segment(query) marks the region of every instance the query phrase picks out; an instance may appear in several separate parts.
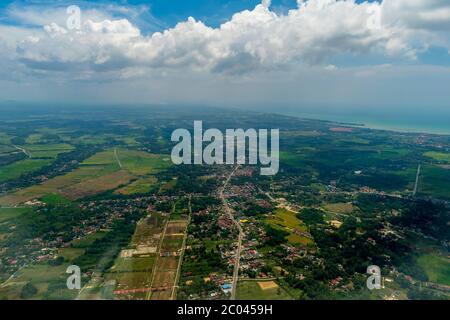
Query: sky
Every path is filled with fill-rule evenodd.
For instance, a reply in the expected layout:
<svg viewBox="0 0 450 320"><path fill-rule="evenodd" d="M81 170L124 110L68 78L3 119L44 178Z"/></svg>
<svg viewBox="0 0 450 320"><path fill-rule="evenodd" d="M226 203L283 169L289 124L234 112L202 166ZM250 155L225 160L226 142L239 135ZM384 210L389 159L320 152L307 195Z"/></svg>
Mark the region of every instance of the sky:
<svg viewBox="0 0 450 320"><path fill-rule="evenodd" d="M130 103L227 106L274 110L283 107L334 110L356 110L360 112L394 109L399 112L421 112L438 113L450 110L450 0L386 0L380 1L328 0L165 0L69 1L27 0L23 1L1 1L0 9L0 102L16 101L45 103L122 104Z"/></svg>

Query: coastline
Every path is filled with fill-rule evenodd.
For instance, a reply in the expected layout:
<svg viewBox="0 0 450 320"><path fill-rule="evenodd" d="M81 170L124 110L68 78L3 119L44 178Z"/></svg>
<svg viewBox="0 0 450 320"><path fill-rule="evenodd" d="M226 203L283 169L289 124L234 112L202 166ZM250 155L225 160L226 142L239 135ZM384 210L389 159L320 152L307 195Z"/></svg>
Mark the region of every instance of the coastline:
<svg viewBox="0 0 450 320"><path fill-rule="evenodd" d="M421 134L441 135L450 136L450 124L448 129L438 126L434 127L422 124L380 123L375 122L362 117L355 117L343 115L328 115L322 114L300 113L277 111L276 113L283 115L292 116L304 119L328 121L348 126L365 129L382 130L402 133Z"/></svg>
<svg viewBox="0 0 450 320"><path fill-rule="evenodd" d="M450 131L441 131L438 129L424 129L414 128L406 129L408 128L395 127L387 125L386 126L373 124L366 124L358 125L357 123L356 127L377 130L382 130L396 132L402 133L421 134L442 135L448 136L450 135Z"/></svg>

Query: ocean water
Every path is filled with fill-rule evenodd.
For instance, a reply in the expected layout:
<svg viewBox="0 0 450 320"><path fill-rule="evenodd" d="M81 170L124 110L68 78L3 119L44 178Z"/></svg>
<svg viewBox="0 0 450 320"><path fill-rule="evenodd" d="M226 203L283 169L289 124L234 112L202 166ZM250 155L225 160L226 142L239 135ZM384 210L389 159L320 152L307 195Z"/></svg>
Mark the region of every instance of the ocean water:
<svg viewBox="0 0 450 320"><path fill-rule="evenodd" d="M300 110L286 109L281 108L274 112L281 114L311 119L324 120L347 123L361 125L368 128L405 132L426 133L450 135L450 109L448 112L424 113L400 112L393 111L393 112L386 111L382 113L366 113L368 114L345 112L340 113L334 112L309 112Z"/></svg>

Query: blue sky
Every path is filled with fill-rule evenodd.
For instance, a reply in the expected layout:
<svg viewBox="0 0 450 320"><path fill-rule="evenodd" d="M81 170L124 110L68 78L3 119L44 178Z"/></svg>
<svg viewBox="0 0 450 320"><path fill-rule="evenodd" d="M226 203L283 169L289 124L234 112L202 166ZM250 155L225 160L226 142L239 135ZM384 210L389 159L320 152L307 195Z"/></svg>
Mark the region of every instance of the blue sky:
<svg viewBox="0 0 450 320"><path fill-rule="evenodd" d="M450 82L450 4L448 0L382 0L369 2L345 0L304 0L299 4L294 0L155 0L75 1L24 0L0 2L0 85L6 90L0 91L0 100L98 102L193 103L255 107L281 105L292 107L300 105L340 108L360 106L364 108L389 107L448 108L450 97L446 84ZM68 29L66 7L74 4L81 8L81 28L74 30Z"/></svg>
<svg viewBox="0 0 450 320"><path fill-rule="evenodd" d="M230 18L233 13L248 9L252 9L261 1L253 0L174 0L169 1L165 0L156 0L100 1L90 3L85 1L47 1L15 1L7 0L0 3L0 8L4 9L13 4L20 6L35 5L47 6L51 3L63 6L74 4L85 7L89 6L96 7L113 3L118 5L139 6L143 5L148 6L148 12L168 27L172 26L181 21L185 20L190 16L197 18L212 26L216 26ZM272 7L281 12L296 7L296 0L276 0L272 2ZM14 23L14 21L9 22Z"/></svg>
<svg viewBox="0 0 450 320"><path fill-rule="evenodd" d="M73 0L67 1L38 1L40 0L23 1L5 0L0 3L0 7L3 11L12 5L23 7L34 5L38 6L47 7L52 5L63 6L68 6L74 4L83 7L95 7L106 6L109 4L134 7L147 6L146 12L162 23L157 29L149 28L145 23L141 26L144 31L151 32L173 26L177 23L185 20L190 16L200 20L211 26L216 27L225 21L229 20L234 13L239 12L246 9L251 10L262 1L258 0L173 0L169 1L165 0L120 0L106 1L102 0L98 1L77 1ZM271 9L278 13L285 13L289 10L297 7L297 0L273 0L271 3ZM13 24L21 24L21 22L10 19L6 19L7 22ZM356 0L357 4L364 1ZM367 2L372 2L377 0L370 0Z"/></svg>

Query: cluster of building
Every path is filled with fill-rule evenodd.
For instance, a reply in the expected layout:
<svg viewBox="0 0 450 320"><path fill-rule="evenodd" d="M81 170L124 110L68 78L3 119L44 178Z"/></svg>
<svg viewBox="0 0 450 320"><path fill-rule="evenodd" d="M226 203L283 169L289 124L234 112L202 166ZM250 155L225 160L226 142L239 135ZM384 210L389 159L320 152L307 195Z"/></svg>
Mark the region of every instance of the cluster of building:
<svg viewBox="0 0 450 320"><path fill-rule="evenodd" d="M40 263L49 262L59 257L60 249L67 248L72 246L73 241L80 240L91 234L101 231L109 231L114 221L119 218L122 217L135 210L144 210L156 199L143 198L123 200L125 199L90 201L83 202L79 204L79 208L84 211L90 212L85 219L80 220L78 224L67 231L56 234L48 233L44 237L38 237L30 239L23 239L21 245L9 248L7 247L2 248L0 252L0 274L4 275L13 274L22 266ZM38 200L32 200L29 205L34 205L37 215L42 214L46 214L46 205Z"/></svg>

